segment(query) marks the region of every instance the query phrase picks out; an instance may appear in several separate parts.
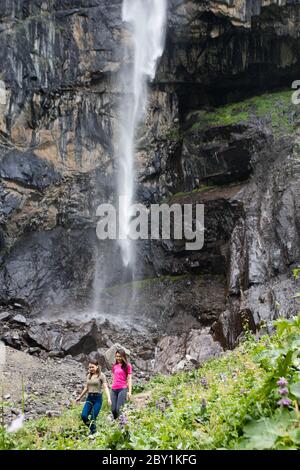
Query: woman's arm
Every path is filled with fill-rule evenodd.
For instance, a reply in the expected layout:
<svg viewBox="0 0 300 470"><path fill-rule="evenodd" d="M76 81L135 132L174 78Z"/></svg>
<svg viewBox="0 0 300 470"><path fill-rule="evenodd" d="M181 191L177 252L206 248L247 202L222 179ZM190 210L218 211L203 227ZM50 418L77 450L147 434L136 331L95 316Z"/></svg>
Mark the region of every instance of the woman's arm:
<svg viewBox="0 0 300 470"><path fill-rule="evenodd" d="M128 398L130 401L132 394L132 375L130 374L129 373L127 377L128 393Z"/></svg>
<svg viewBox="0 0 300 470"><path fill-rule="evenodd" d="M79 397L76 398L76 402L79 402L82 398L87 392L88 388L87 390L87 386L86 384L82 392Z"/></svg>
<svg viewBox="0 0 300 470"><path fill-rule="evenodd" d="M111 400L109 388L107 383L105 381L104 386L104 387L107 398L109 406L111 406L112 403Z"/></svg>

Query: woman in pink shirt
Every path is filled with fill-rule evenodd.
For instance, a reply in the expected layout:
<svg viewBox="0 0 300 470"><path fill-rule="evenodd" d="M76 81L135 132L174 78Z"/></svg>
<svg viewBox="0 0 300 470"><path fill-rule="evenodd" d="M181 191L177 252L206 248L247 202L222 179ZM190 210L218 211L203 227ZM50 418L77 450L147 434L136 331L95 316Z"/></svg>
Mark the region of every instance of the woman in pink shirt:
<svg viewBox="0 0 300 470"><path fill-rule="evenodd" d="M113 377L113 381L111 395L112 409L112 413L115 420L119 415L120 409L126 401L127 397L130 401L132 392L132 367L128 362L126 354L124 350L118 349L115 354L116 361L112 368Z"/></svg>

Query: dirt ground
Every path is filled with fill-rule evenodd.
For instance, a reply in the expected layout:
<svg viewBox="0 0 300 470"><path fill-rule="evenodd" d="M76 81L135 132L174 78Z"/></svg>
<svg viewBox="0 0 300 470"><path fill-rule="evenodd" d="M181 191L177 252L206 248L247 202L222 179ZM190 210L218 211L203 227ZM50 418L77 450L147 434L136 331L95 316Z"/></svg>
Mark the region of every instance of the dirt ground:
<svg viewBox="0 0 300 470"><path fill-rule="evenodd" d="M9 347L0 342L0 402L4 402L4 416L5 424L9 424L22 410L22 404L24 401L25 420L36 418L40 416L59 416L65 409L69 407L82 390L84 385L87 371L81 364L69 358L59 359L55 359L49 358L45 359L39 358ZM151 392L144 392L134 396L133 401L134 405L139 409L146 406L151 397Z"/></svg>
<svg viewBox="0 0 300 470"><path fill-rule="evenodd" d="M85 381L86 371L81 364L69 358L61 359L51 359L53 358L42 359L11 348L1 344L1 357L0 366L1 380L0 387L1 399L5 404L4 408L6 421L11 419L21 411L23 400L25 407L25 417L29 419L42 415L54 416L60 414L65 408L69 406L82 389Z"/></svg>

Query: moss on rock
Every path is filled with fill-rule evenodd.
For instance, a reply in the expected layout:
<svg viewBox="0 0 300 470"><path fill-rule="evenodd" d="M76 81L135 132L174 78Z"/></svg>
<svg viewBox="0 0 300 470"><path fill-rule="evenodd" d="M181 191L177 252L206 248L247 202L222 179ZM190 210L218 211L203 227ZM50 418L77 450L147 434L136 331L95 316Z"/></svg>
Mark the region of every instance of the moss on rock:
<svg viewBox="0 0 300 470"><path fill-rule="evenodd" d="M204 129L211 127L225 126L241 124L248 124L253 120L257 120L272 130L275 138L285 134L291 134L297 125L300 114L296 106L292 102L292 91L288 90L272 93L268 93L245 100L241 102L225 105L208 112L202 110L191 114L190 118L195 121L190 130L195 131Z"/></svg>

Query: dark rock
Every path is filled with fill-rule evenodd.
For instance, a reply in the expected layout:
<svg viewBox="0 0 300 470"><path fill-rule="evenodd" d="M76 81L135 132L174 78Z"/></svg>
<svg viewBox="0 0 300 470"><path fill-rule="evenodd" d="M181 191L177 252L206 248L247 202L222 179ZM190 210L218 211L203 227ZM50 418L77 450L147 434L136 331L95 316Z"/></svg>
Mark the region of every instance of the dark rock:
<svg viewBox="0 0 300 470"><path fill-rule="evenodd" d="M64 354L63 351L59 350L51 350L48 354L49 357L63 357Z"/></svg>
<svg viewBox="0 0 300 470"><path fill-rule="evenodd" d="M61 346L65 353L75 356L82 353L84 354L88 354L96 350L97 350L98 340L98 331L97 326L95 322L91 322L89 323L80 325L76 330L69 331L64 335L62 339Z"/></svg>
<svg viewBox="0 0 300 470"><path fill-rule="evenodd" d="M42 160L32 153L28 152L25 153L15 150L7 153L0 162L0 175L2 178L19 182L27 186L36 188L36 189L41 190L45 189L48 185L59 180L59 176L58 172L54 170L53 165Z"/></svg>
<svg viewBox="0 0 300 470"><path fill-rule="evenodd" d="M56 410L47 410L45 413L46 416L49 417L58 417L62 414Z"/></svg>
<svg viewBox="0 0 300 470"><path fill-rule="evenodd" d="M299 2L271 1L269 6L262 8L263 2L259 0L249 1L232 0L234 1L217 1L199 2L194 1L184 4L175 2L170 12L166 48L159 70L158 77L169 82L177 80L179 84L177 90L181 106L188 109L194 106L213 105L223 103L234 96L237 101L246 94L257 94L266 87L270 88L280 86L284 83L290 85L299 70L299 60L294 58L293 49L299 41L297 34L299 19ZM281 52L285 47L289 58L283 58Z"/></svg>
<svg viewBox="0 0 300 470"><path fill-rule="evenodd" d="M81 363L86 365L87 361L87 357L86 355L81 353L82 354L79 354L75 356L73 356L74 360Z"/></svg>
<svg viewBox="0 0 300 470"><path fill-rule="evenodd" d="M139 355L139 357L145 360L153 359L153 350L151 349L147 350L145 350L140 352Z"/></svg>
<svg viewBox="0 0 300 470"><path fill-rule="evenodd" d="M13 251L6 257L6 270L5 283L9 283L10 293L8 298L4 285L0 286L0 293L7 299L21 297L30 303L37 301L56 305L76 296L74 287L80 284L84 290L91 280L91 272L82 271L81 264L84 257L87 266L93 258L93 240L96 236L94 231L86 232L83 237L81 231L68 232L60 227L52 231L38 232L32 235L25 235L18 240ZM59 280L56 276L59 271ZM77 256L80 251L80 257Z"/></svg>
<svg viewBox="0 0 300 470"><path fill-rule="evenodd" d="M236 305L236 309L228 310L221 314L217 323L213 326L214 334L215 339L221 343L225 348L233 348L237 345L237 341L241 334L248 330L249 331L255 332L257 328L254 321L251 310L247 309L241 311Z"/></svg>
<svg viewBox="0 0 300 470"><path fill-rule="evenodd" d="M7 345L12 347L16 349L21 349L21 345L22 345L20 334L17 332L19 331L11 330L7 332L6 332L1 336L1 340Z"/></svg>
<svg viewBox="0 0 300 470"><path fill-rule="evenodd" d="M41 353L41 349L38 347L32 347L28 348L28 353L34 355L39 355Z"/></svg>
<svg viewBox="0 0 300 470"><path fill-rule="evenodd" d="M0 321L5 321L9 320L12 317L13 313L11 312L0 312Z"/></svg>
<svg viewBox="0 0 300 470"><path fill-rule="evenodd" d="M99 350L91 352L91 353L87 356L86 365L88 365L88 362L91 361L97 361L99 364L102 370L106 370L107 369L107 365L105 355L103 351Z"/></svg>
<svg viewBox="0 0 300 470"><path fill-rule="evenodd" d="M62 335L61 337L61 332L59 328L52 328L44 324L32 325L27 332L28 343L37 346L47 351L56 349L55 346L60 346Z"/></svg>
<svg viewBox="0 0 300 470"><path fill-rule="evenodd" d="M234 347L243 332L243 315L253 331L281 315L295 315L298 307L292 297L297 286L289 272L300 263L299 205L299 151L297 125L298 111L293 107L285 112L277 100L265 116L255 116L253 102L244 107L239 103L217 121L214 108L260 94L290 85L300 74L299 2L289 1L234 0L196 1L170 0L166 48L149 95L149 113L137 145L137 200L149 204L163 201L205 205L205 243L202 250L186 252L184 240L143 241L136 244L136 270L134 280L130 270L124 271L116 243L100 243L95 235L96 209L100 202L113 202L115 196L116 164L112 135L120 93L114 76L122 66L121 0L88 3L81 1L29 2L20 2L1 2L2 39L0 52L1 86L0 121L0 221L0 301L10 309L32 306L37 315L43 313L53 324L31 325L25 335L25 325L11 332L1 329L5 341L15 347L39 347L44 358L52 351L58 351L88 360L88 356L117 343L128 345L142 368L146 368L159 338L166 333L171 353L177 346L179 367L194 367L217 348L208 334L203 335L203 349L198 350L197 334L189 339L190 332L214 325L215 335L225 347ZM53 310L69 313L88 311L97 282L95 271L99 272L99 282L107 282L99 305L112 317L105 325L87 323L57 324ZM273 125L274 108L283 113L280 125ZM162 356L166 370L173 370L175 365ZM179 334L192 344L190 353Z"/></svg>

